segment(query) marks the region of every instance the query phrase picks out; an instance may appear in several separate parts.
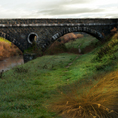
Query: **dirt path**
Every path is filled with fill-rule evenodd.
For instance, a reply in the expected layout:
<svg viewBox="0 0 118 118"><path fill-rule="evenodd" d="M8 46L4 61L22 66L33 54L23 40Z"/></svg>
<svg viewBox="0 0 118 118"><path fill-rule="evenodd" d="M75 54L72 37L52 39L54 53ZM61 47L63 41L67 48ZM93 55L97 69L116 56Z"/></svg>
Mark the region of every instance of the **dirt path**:
<svg viewBox="0 0 118 118"><path fill-rule="evenodd" d="M80 55L81 57L81 54L79 54L73 61L66 66L66 68L69 68L73 63L73 62L79 58Z"/></svg>

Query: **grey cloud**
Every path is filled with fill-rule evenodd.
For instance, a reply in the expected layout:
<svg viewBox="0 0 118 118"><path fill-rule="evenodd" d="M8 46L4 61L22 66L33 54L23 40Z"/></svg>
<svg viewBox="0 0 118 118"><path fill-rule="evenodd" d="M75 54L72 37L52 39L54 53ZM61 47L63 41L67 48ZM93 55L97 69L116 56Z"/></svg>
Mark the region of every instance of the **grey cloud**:
<svg viewBox="0 0 118 118"><path fill-rule="evenodd" d="M39 14L42 13L48 15L65 15L72 14L85 13L89 13L98 12L102 12L105 10L103 9L95 9L83 8L69 9L68 10L63 8L57 7L59 8L54 8L47 10L43 10L38 12Z"/></svg>
<svg viewBox="0 0 118 118"><path fill-rule="evenodd" d="M95 9L91 9L93 8L89 9L91 8L76 8L78 7L74 8L68 8L70 7L67 8L68 5L77 4L81 4L79 5L83 4L81 5L89 3L95 0L63 0L65 1L55 2L51 3L45 6L43 6L43 9L38 10L37 14L52 15L67 15L71 14L86 13L101 12L105 11L104 10L103 8ZM37 5L38 7L38 4Z"/></svg>

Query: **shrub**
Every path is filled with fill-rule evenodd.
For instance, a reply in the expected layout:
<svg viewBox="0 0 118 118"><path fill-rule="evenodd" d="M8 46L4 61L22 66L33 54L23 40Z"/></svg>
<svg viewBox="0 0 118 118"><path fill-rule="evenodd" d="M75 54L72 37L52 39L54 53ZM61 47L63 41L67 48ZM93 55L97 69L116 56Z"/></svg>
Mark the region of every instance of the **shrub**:
<svg viewBox="0 0 118 118"><path fill-rule="evenodd" d="M60 99L52 103L50 108L51 108L53 112L57 112L58 114L66 116L64 117L67 118L114 118L118 117L118 98L117 100L118 94L118 85L117 87L118 81L118 71L114 72L112 72L108 74L107 74L101 78L98 79L101 79L97 82L99 83L94 84L90 87L87 88L86 86L79 87L79 88L84 88L83 92L81 89L77 90L80 92L80 91L82 92L78 94L75 88L75 91L68 94L61 94Z"/></svg>

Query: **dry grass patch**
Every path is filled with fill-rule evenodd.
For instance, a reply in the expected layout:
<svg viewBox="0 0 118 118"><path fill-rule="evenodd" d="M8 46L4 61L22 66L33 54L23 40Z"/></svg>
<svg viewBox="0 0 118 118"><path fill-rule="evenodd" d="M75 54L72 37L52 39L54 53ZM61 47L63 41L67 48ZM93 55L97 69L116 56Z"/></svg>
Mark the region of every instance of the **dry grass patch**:
<svg viewBox="0 0 118 118"><path fill-rule="evenodd" d="M0 60L3 60L4 58L17 55L22 54L22 53L15 45L11 44L10 44L7 42L0 42Z"/></svg>
<svg viewBox="0 0 118 118"><path fill-rule="evenodd" d="M53 112L56 112L61 115L64 115L65 118L117 118L118 116L118 79L118 71L116 71L108 74L107 74L98 81L97 84L93 84L93 85L89 87L84 86L84 88L82 85L83 90L79 89L75 89L75 91L68 94L61 94L60 99L57 100L51 104L51 108ZM79 86L78 84L79 88L82 88Z"/></svg>

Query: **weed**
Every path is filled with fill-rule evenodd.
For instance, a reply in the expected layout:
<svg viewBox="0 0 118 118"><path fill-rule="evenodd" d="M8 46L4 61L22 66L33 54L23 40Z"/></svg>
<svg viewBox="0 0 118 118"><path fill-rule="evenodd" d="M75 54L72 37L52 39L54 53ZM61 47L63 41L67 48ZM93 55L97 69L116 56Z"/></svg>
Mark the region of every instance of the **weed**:
<svg viewBox="0 0 118 118"><path fill-rule="evenodd" d="M48 69L47 65L45 64L43 67L43 69Z"/></svg>
<svg viewBox="0 0 118 118"><path fill-rule="evenodd" d="M28 69L21 67L15 67L14 70L14 72L21 73L28 73Z"/></svg>

